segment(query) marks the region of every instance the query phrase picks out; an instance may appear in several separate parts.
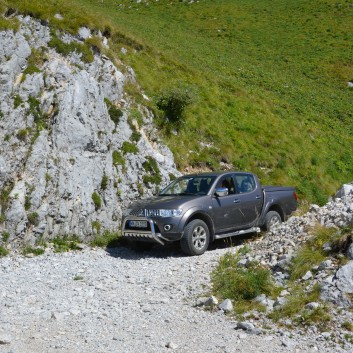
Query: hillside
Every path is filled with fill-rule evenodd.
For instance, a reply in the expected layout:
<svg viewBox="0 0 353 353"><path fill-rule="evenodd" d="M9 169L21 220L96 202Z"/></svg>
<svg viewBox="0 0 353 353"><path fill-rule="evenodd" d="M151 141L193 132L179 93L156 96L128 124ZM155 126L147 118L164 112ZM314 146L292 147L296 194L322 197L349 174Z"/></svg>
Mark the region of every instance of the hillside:
<svg viewBox="0 0 353 353"><path fill-rule="evenodd" d="M353 12L349 2L321 1L314 2L303 0L289 3L280 1L221 0L216 2L209 0L193 1L133 1L97 0L49 1L45 2L9 0L2 3L49 21L51 25L74 32L84 24L108 33L111 51L136 71L138 81L149 96L155 98L147 104L157 114L156 121L164 135L164 140L173 151L179 169L220 169L228 167L250 170L258 174L264 183L296 185L301 197L322 204L342 183L350 180L353 169L350 153L353 140L350 102L352 93L349 83L353 76L349 55L350 47L348 36L351 32ZM157 108L156 101L168 93L181 92L192 102L186 109L179 125L167 120ZM134 87L129 90L138 100L142 97ZM53 16L58 12L66 15L62 22Z"/></svg>

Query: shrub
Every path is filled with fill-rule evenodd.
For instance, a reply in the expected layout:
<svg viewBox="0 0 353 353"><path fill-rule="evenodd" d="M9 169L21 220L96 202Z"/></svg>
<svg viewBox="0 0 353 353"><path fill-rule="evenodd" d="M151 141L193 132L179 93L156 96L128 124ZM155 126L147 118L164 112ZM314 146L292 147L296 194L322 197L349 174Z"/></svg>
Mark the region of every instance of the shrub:
<svg viewBox="0 0 353 353"><path fill-rule="evenodd" d="M187 106L192 103L194 99L194 95L190 87L184 85L180 85L169 89L158 97L156 103L157 107L164 112L164 117L170 122L174 124L179 124L182 120L184 111Z"/></svg>
<svg viewBox="0 0 353 353"><path fill-rule="evenodd" d="M93 202L95 206L96 212L100 207L101 209L102 202L100 197L98 193L97 192L93 192L92 197Z"/></svg>
<svg viewBox="0 0 353 353"><path fill-rule="evenodd" d="M20 96L18 95L17 94L14 98L14 109L18 108L23 102Z"/></svg>
<svg viewBox="0 0 353 353"><path fill-rule="evenodd" d="M0 246L0 257L2 257L7 256L9 252L8 251L7 249L2 246Z"/></svg>
<svg viewBox="0 0 353 353"><path fill-rule="evenodd" d="M119 164L120 165L124 166L125 165L125 161L121 153L120 152L115 150L116 151L113 151L112 155L113 163L113 164L116 168Z"/></svg>
<svg viewBox="0 0 353 353"><path fill-rule="evenodd" d="M125 141L122 146L122 151L124 154L129 153L133 153L135 154L139 152L138 147L134 144L127 141Z"/></svg>
<svg viewBox="0 0 353 353"><path fill-rule="evenodd" d="M101 188L102 190L106 190L107 189L108 181L108 177L104 174L102 178L101 184Z"/></svg>
<svg viewBox="0 0 353 353"><path fill-rule="evenodd" d="M162 180L159 168L155 159L151 157L147 157L145 163L144 161L143 166L145 170L148 174L144 175L143 178L144 184L152 183L157 185L161 183Z"/></svg>
<svg viewBox="0 0 353 353"><path fill-rule="evenodd" d="M19 140L24 141L25 141L27 136L29 133L29 129L20 129L17 133L16 135Z"/></svg>
<svg viewBox="0 0 353 353"><path fill-rule="evenodd" d="M123 115L123 112L119 109L113 105L113 104L109 99L105 98L104 100L107 106L109 115L111 119L115 124L116 125L119 123L120 119Z"/></svg>
<svg viewBox="0 0 353 353"><path fill-rule="evenodd" d="M39 224L39 216L37 212L33 212L27 215L28 219L28 220L31 225L38 226Z"/></svg>
<svg viewBox="0 0 353 353"><path fill-rule="evenodd" d="M73 250L81 250L81 248L77 245L79 241L78 237L76 236L66 236L62 237L56 236L58 237L54 238L52 242L54 246L54 252L58 253L63 252L67 252Z"/></svg>
<svg viewBox="0 0 353 353"><path fill-rule="evenodd" d="M110 248L112 247L116 247L120 245L123 239L120 234L121 233L112 232L105 230L103 234L104 235L98 235L92 240L91 245L91 246L96 247L101 247L105 248L106 247Z"/></svg>
<svg viewBox="0 0 353 353"><path fill-rule="evenodd" d="M81 54L81 58L83 62L89 63L93 62L94 58L94 56L91 50L88 45L79 43L77 42L66 43L64 42L53 33L52 34L51 32L52 36L48 44L49 46L50 47L54 49L59 53L65 56L66 56L74 52Z"/></svg>
<svg viewBox="0 0 353 353"><path fill-rule="evenodd" d="M3 232L2 235L2 241L6 243L9 239L10 235L8 232Z"/></svg>
<svg viewBox="0 0 353 353"><path fill-rule="evenodd" d="M99 236L101 228L101 225L99 221L92 221L91 226L92 226L92 230L96 230L96 232Z"/></svg>
<svg viewBox="0 0 353 353"><path fill-rule="evenodd" d="M30 246L27 246L22 249L22 254L25 255L32 254L36 256L41 255L44 253L44 249L40 248L34 248Z"/></svg>
<svg viewBox="0 0 353 353"><path fill-rule="evenodd" d="M255 263L250 264L246 269L238 264L239 260L239 256L227 252L220 260L218 266L212 273L212 279L213 291L222 297L232 299L236 301L243 300L250 300L261 294L270 295L274 289L274 285L271 279L271 275L270 271Z"/></svg>

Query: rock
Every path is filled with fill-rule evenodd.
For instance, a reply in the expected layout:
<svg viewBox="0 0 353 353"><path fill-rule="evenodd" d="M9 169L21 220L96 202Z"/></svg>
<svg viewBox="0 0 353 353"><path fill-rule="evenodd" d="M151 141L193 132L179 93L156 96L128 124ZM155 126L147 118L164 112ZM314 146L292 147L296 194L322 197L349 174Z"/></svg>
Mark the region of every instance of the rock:
<svg viewBox="0 0 353 353"><path fill-rule="evenodd" d="M246 322L238 322L236 326L236 329L240 329L245 331L249 334L251 334L258 335L262 333L262 330L255 328L255 327L252 323Z"/></svg>
<svg viewBox="0 0 353 353"><path fill-rule="evenodd" d="M353 260L353 243L351 243L348 248L347 251L347 257L352 260Z"/></svg>
<svg viewBox="0 0 353 353"><path fill-rule="evenodd" d="M320 304L316 302L311 302L307 304L306 303L305 308L306 308L310 310L314 310L320 307Z"/></svg>
<svg viewBox="0 0 353 353"><path fill-rule="evenodd" d="M303 281L306 281L312 278L313 276L313 275L311 271L307 271L307 272L302 278Z"/></svg>
<svg viewBox="0 0 353 353"><path fill-rule="evenodd" d="M233 305L230 299L226 299L219 305L219 309L223 310L226 314L227 313L233 312L234 308L233 309Z"/></svg>
<svg viewBox="0 0 353 353"><path fill-rule="evenodd" d="M178 345L172 342L168 342L165 346L167 348L173 349L177 349L178 347Z"/></svg>
<svg viewBox="0 0 353 353"><path fill-rule="evenodd" d="M204 306L211 306L211 307L219 305L218 304L218 299L214 296L209 297L206 301L205 300Z"/></svg>
<svg viewBox="0 0 353 353"><path fill-rule="evenodd" d="M4 345L11 344L12 338L9 334L4 333L0 333L0 345Z"/></svg>
<svg viewBox="0 0 353 353"><path fill-rule="evenodd" d="M278 308L284 305L288 302L288 299L283 297L278 297L275 301L273 305L274 309Z"/></svg>
<svg viewBox="0 0 353 353"><path fill-rule="evenodd" d="M353 293L353 261L350 261L339 269L336 274L337 284L336 284L339 289L348 293Z"/></svg>

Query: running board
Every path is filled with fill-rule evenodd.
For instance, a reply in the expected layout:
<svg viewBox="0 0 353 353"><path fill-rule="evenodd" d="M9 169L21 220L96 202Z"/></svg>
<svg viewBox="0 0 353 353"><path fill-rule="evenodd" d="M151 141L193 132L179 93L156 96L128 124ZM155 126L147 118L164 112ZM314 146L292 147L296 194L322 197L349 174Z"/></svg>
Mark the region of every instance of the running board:
<svg viewBox="0 0 353 353"><path fill-rule="evenodd" d="M215 239L220 239L224 238L229 237L246 234L251 233L258 233L260 232L260 228L258 227L253 227L245 230L241 230L234 232L218 234L215 235Z"/></svg>

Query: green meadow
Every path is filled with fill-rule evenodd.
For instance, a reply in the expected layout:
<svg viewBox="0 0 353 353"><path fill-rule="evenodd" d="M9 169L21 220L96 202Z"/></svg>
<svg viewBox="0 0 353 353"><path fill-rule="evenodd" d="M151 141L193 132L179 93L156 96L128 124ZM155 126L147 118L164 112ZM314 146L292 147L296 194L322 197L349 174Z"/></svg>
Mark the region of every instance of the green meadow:
<svg viewBox="0 0 353 353"><path fill-rule="evenodd" d="M353 121L352 116L353 90L348 84L353 78L353 7L349 1L319 0L314 1L304 0L289 1L277 0L202 0L192 3L176 0L165 0L143 2L110 0L0 0L0 7L3 13L10 8L48 20L51 26L74 33L81 26L86 25L109 36L109 55L133 67L143 91L152 99L146 104L153 110L164 141L174 152L177 164L181 171L190 166L196 170L221 169L230 164L236 169L251 171L258 174L264 184L296 185L300 198L323 204L342 184L353 180ZM190 93L189 102L177 122L166 119L156 102L167 92L177 91ZM127 90L139 102L144 102L135 86ZM0 19L0 28L10 28L8 20ZM63 16L63 21L54 17L58 12Z"/></svg>

